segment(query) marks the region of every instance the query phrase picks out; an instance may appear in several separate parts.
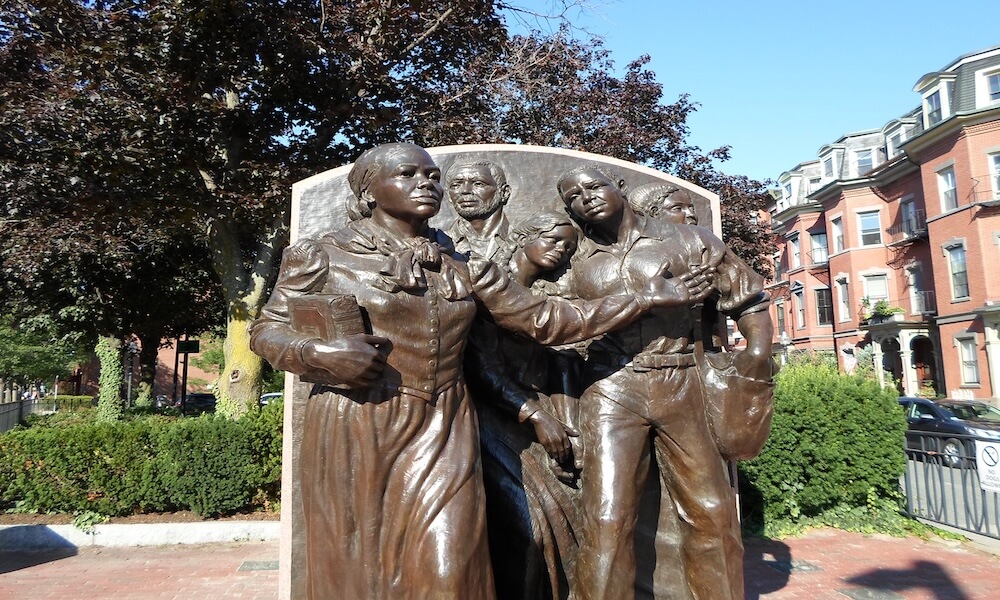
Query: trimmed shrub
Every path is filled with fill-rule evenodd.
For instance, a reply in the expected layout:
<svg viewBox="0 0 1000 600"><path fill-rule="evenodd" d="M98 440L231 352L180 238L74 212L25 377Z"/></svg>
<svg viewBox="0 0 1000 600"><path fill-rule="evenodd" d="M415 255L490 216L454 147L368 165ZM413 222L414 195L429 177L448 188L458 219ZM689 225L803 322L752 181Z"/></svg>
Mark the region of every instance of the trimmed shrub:
<svg viewBox="0 0 1000 600"><path fill-rule="evenodd" d="M206 516L267 507L276 500L280 485L281 443L281 402L235 422L207 415L194 419L176 419L154 415L130 420L109 423L93 421L97 411L75 414L73 422L55 426L41 418L33 427L18 429L0 436L0 507L26 512L65 512L88 511L108 516L187 509ZM85 415L89 415L89 422L78 422Z"/></svg>
<svg viewBox="0 0 1000 600"><path fill-rule="evenodd" d="M771 434L760 456L740 465L744 490L744 513L751 520L814 516L836 507L865 507L874 498L895 498L898 494L898 480L905 466L904 439L906 424L895 390L883 390L871 379L841 374L828 365L787 365L776 378L775 408Z"/></svg>

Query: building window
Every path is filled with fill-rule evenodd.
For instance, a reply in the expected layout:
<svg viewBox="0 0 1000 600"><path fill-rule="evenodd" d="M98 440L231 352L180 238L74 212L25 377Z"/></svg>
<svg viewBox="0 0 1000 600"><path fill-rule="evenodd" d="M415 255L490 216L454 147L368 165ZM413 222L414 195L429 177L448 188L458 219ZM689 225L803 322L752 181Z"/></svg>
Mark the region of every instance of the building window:
<svg viewBox="0 0 1000 600"><path fill-rule="evenodd" d="M783 192L783 197L786 199L790 199L792 196L792 183L788 183L784 185Z"/></svg>
<svg viewBox="0 0 1000 600"><path fill-rule="evenodd" d="M834 247L834 252L841 252L845 250L843 227L841 218L838 217L831 220L831 227L833 235Z"/></svg>
<svg viewBox="0 0 1000 600"><path fill-rule="evenodd" d="M790 269L795 269L801 267L800 245L798 236L797 235L789 239Z"/></svg>
<svg viewBox="0 0 1000 600"><path fill-rule="evenodd" d="M868 149L866 150L861 150L856 152L856 164L857 176L859 177L863 176L872 170L872 151Z"/></svg>
<svg viewBox="0 0 1000 600"><path fill-rule="evenodd" d="M814 233L810 234L811 248L811 264L822 264L828 262L828 244L826 232Z"/></svg>
<svg viewBox="0 0 1000 600"><path fill-rule="evenodd" d="M805 293L801 290L793 292L794 306L796 314L796 326L800 329L805 327L805 317L804 294Z"/></svg>
<svg viewBox="0 0 1000 600"><path fill-rule="evenodd" d="M879 300L888 300L889 296L888 291L888 277L884 274L878 274L874 275L868 275L864 276L864 288L865 296L868 300L873 307Z"/></svg>
<svg viewBox="0 0 1000 600"><path fill-rule="evenodd" d="M785 269L779 252L773 256L774 268L775 273L774 278L775 281L783 281Z"/></svg>
<svg viewBox="0 0 1000 600"><path fill-rule="evenodd" d="M817 317L817 323L820 325L830 325L833 321L833 308L832 303L831 290L827 288L825 289L819 289L815 290Z"/></svg>
<svg viewBox="0 0 1000 600"><path fill-rule="evenodd" d="M1000 73L996 73L987 75L988 91L990 102L995 102L1000 101Z"/></svg>
<svg viewBox="0 0 1000 600"><path fill-rule="evenodd" d="M966 261L966 251L963 245L956 245L946 249L947 250L952 287L952 293L953 299L963 299L969 297L969 288Z"/></svg>
<svg viewBox="0 0 1000 600"><path fill-rule="evenodd" d="M847 321L851 319L848 283L846 280L838 280L836 283L838 295L838 307L839 319L842 321Z"/></svg>
<svg viewBox="0 0 1000 600"><path fill-rule="evenodd" d="M924 229L923 218L918 218L918 214L915 203L912 199L904 200L900 203L900 213L904 234L908 237L912 237L923 232Z"/></svg>
<svg viewBox="0 0 1000 600"><path fill-rule="evenodd" d="M958 208L956 185L955 175L953 167L948 167L938 172L937 177L942 210L946 212Z"/></svg>
<svg viewBox="0 0 1000 600"><path fill-rule="evenodd" d="M809 194L820 188L822 183L822 178L809 178Z"/></svg>
<svg viewBox="0 0 1000 600"><path fill-rule="evenodd" d="M995 199L1000 199L1000 153L995 153L988 155L989 161L990 179L992 187L993 197Z"/></svg>
<svg viewBox="0 0 1000 600"><path fill-rule="evenodd" d="M925 112L928 126L934 125L942 120L942 114L940 93L938 90L926 97L925 104Z"/></svg>
<svg viewBox="0 0 1000 600"><path fill-rule="evenodd" d="M783 302L776 303L777 325L777 329L776 333L779 338L782 334L786 332L785 319L785 307Z"/></svg>
<svg viewBox="0 0 1000 600"><path fill-rule="evenodd" d="M823 171L824 177L833 177L834 173L833 158L829 157L823 160Z"/></svg>
<svg viewBox="0 0 1000 600"><path fill-rule="evenodd" d="M874 211L862 212L858 214L861 234L861 242L862 246L868 246L881 244L881 236L880 215L878 210Z"/></svg>
<svg viewBox="0 0 1000 600"><path fill-rule="evenodd" d="M959 350L962 369L962 383L966 385L973 385L979 383L978 355L975 337L971 338L962 338L957 340Z"/></svg>
<svg viewBox="0 0 1000 600"><path fill-rule="evenodd" d="M900 146L902 142L901 136L900 132L891 136L889 144L888 156L893 157L900 153Z"/></svg>

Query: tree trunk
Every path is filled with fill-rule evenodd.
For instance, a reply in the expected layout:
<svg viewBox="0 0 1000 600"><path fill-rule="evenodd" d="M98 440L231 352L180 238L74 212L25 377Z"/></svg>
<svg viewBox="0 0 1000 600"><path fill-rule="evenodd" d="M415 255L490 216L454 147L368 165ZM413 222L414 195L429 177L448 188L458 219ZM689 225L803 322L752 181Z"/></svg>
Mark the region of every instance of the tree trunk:
<svg viewBox="0 0 1000 600"><path fill-rule="evenodd" d="M135 404L140 407L153 407L153 395L159 346L162 335L156 334L140 335L139 372L139 379L137 383L137 392Z"/></svg>
<svg viewBox="0 0 1000 600"><path fill-rule="evenodd" d="M230 310L227 326L227 333L223 346L225 362L217 387L217 413L231 419L238 419L252 410L256 410L262 389L263 360L251 351L249 345L249 326L259 312L259 307L252 311L253 318L250 317L251 312L245 304L243 310Z"/></svg>
<svg viewBox="0 0 1000 600"><path fill-rule="evenodd" d="M100 363L98 410L98 420L106 422L121 420L124 409L121 391L124 380L124 372L120 348L121 344L118 339L108 336L101 336L98 341L95 350Z"/></svg>
<svg viewBox="0 0 1000 600"><path fill-rule="evenodd" d="M227 303L227 332L223 347L225 363L216 389L217 413L231 419L238 419L257 407L262 388L263 360L251 351L249 345L249 326L259 315L266 298L267 287L277 271L277 248L285 239L287 228L281 219L276 219L268 233L256 249L255 260L249 269L244 262L245 250L240 247L239 236L227 219L218 219L209 227L209 239L213 251L214 267L222 283Z"/></svg>

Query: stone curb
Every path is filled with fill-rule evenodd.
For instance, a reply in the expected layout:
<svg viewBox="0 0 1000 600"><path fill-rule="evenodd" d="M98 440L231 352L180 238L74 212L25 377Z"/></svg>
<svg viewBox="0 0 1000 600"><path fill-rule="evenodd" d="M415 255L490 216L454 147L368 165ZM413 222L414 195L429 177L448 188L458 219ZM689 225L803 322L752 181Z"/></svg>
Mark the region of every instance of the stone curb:
<svg viewBox="0 0 1000 600"><path fill-rule="evenodd" d="M0 526L0 551L34 551L91 546L116 547L219 543L247 541L268 541L280 539L280 521L235 521L231 522L211 522L140 524L97 524L89 534L71 525L14 525Z"/></svg>

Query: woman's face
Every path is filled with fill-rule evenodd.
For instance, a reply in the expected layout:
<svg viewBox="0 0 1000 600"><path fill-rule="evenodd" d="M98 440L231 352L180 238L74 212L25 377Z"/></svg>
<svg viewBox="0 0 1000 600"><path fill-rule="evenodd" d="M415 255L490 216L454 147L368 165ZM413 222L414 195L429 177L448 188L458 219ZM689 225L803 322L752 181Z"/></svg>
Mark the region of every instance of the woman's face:
<svg viewBox="0 0 1000 600"><path fill-rule="evenodd" d="M567 262L577 247L577 236L576 231L571 225L559 225L551 230L543 233L536 239L525 245L522 250L528 261L544 271L556 269Z"/></svg>
<svg viewBox="0 0 1000 600"><path fill-rule="evenodd" d="M414 222L425 221L438 213L443 195L440 170L426 151L417 147L405 147L390 154L367 191L376 204L373 213L382 213L382 216L405 222Z"/></svg>

